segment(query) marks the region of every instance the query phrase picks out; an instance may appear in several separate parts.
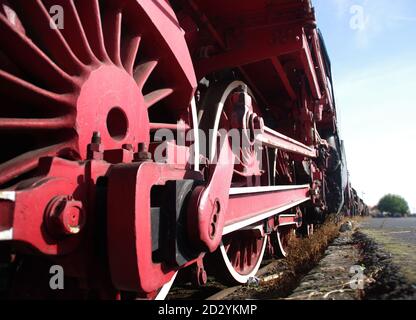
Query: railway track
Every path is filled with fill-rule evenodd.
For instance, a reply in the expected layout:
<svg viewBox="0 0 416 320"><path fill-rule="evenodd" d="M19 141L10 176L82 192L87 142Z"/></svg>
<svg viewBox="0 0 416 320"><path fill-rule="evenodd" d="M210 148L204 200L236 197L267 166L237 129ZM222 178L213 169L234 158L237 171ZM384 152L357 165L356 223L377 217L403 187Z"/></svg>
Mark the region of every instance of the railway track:
<svg viewBox="0 0 416 320"><path fill-rule="evenodd" d="M316 266L324 255L326 249L339 234L338 229L342 221L337 223L329 222L317 229L315 233L307 238L297 238L288 249L289 253L287 259L276 259L264 260L259 270L254 278L250 279L248 284L233 286L228 286L224 285L210 277L205 287L197 287L189 283L173 286L166 300L210 300L214 301L219 300L239 300L252 299L253 294L266 299L284 298L290 295L293 290L297 287L301 278ZM303 250L315 251L314 255L301 254ZM295 254L290 255L290 251Z"/></svg>
<svg viewBox="0 0 416 320"><path fill-rule="evenodd" d="M209 278L205 287L198 288L189 283L184 285L173 286L169 294L166 298L168 300L186 300L193 299L198 300L202 299L207 300L221 300L225 299L237 290L242 288L247 285L240 285L228 287L218 282L213 278ZM282 272L273 272L272 269L277 267L278 261L266 261L257 273L255 277L250 280L257 286L262 286L269 282L277 279L283 276Z"/></svg>

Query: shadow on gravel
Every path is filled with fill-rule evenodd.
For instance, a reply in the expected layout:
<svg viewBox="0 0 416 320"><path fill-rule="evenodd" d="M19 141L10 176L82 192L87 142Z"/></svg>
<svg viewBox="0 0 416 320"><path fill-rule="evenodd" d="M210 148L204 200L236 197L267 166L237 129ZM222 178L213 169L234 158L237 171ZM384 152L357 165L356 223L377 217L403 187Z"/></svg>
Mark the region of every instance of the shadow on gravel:
<svg viewBox="0 0 416 320"><path fill-rule="evenodd" d="M365 268L365 274L368 278L364 299L367 300L412 300L416 299L416 288L408 282L406 278L402 274L399 267L392 262L391 254L385 252L382 247L364 233L357 231L353 236L354 240L358 245L361 251L362 259L361 263Z"/></svg>

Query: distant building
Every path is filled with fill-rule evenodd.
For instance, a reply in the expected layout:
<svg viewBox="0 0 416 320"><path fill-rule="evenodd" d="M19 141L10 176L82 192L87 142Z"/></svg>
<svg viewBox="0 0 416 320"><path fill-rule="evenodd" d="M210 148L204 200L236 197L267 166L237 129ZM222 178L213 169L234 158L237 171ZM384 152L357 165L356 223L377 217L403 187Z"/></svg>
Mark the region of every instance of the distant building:
<svg viewBox="0 0 416 320"><path fill-rule="evenodd" d="M370 216L374 217L375 218L383 218L387 217L398 218L403 217L403 215L399 213L396 213L380 212L376 206L370 209ZM409 215L416 218L416 213Z"/></svg>
<svg viewBox="0 0 416 320"><path fill-rule="evenodd" d="M371 207L370 210L370 216L375 217L380 217L381 215L381 214L377 207L375 206L373 207Z"/></svg>

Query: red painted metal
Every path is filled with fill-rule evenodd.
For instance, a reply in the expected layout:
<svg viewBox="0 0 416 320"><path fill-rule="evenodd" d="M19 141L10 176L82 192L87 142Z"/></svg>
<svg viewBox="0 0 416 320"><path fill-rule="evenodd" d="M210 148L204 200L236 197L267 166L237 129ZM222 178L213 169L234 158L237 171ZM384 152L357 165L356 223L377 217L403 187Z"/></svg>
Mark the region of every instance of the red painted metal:
<svg viewBox="0 0 416 320"><path fill-rule="evenodd" d="M241 194L231 195L228 204L224 232L228 233L238 226L240 228L261 221L298 205L309 200L309 186L301 186L296 189L289 187L285 188L285 187L280 188L276 191L263 191L259 188L245 194Z"/></svg>
<svg viewBox="0 0 416 320"><path fill-rule="evenodd" d="M301 40L302 42L302 47L300 55L303 66L309 83L309 87L311 88L313 98L320 100L322 97L321 90L316 72L314 69L315 64L312 58L312 55L306 35L303 32Z"/></svg>
<svg viewBox="0 0 416 320"><path fill-rule="evenodd" d="M0 114L0 240L22 257L39 254L64 267L67 275L80 281L87 292L96 291L100 297L121 298L126 290L141 298L155 298L164 293L181 268L195 267L196 283L203 285L208 280L203 261L213 252L223 250L238 280L255 273L267 245L270 251L285 251L291 234L306 219L309 226L311 212L324 212L328 208L326 199L331 173L329 169L329 138L337 135L335 106L329 84L330 72L316 28L314 11L309 0L244 1L238 0L159 0L149 1L127 0L32 0L0 0L0 96L2 103ZM154 255L153 247L163 229L152 218L163 220L164 214L177 225L169 226L180 233L161 257ZM170 184L192 181L167 213L162 210ZM51 28L49 9L52 5L61 5L65 13L65 29ZM206 153L194 146L202 136L190 131L199 127L208 139L213 129L214 154ZM220 129L237 130L249 144L231 148L231 134L224 134ZM159 129L172 132L170 139L159 139ZM192 132L195 141L181 141Z"/></svg>
<svg viewBox="0 0 416 320"><path fill-rule="evenodd" d="M176 270L162 263L154 263L152 259L152 243L150 209L150 196L151 188L156 185L163 185L169 180L180 180L192 177L191 173L170 165L165 165L148 162L143 162L129 165L117 165L112 168L109 174L108 187L108 198L107 202L108 210L107 228L108 236L108 251L111 275L115 287L121 290L140 292L149 294L157 290L173 276Z"/></svg>
<svg viewBox="0 0 416 320"><path fill-rule="evenodd" d="M281 64L281 63L277 57L272 57L271 60L273 66L281 79L286 90L288 94L292 100L296 100L297 98L296 92L294 90L286 73L286 72Z"/></svg>
<svg viewBox="0 0 416 320"><path fill-rule="evenodd" d="M233 174L234 160L235 156L232 152L227 139L225 139L219 152L218 163L213 166L213 172L210 177L209 184L205 187L200 187L196 188L191 197L188 215L188 228L189 234L194 246L213 252L217 249L221 241L223 233L223 229L226 217L226 212L228 205L228 191L232 180Z"/></svg>
<svg viewBox="0 0 416 320"><path fill-rule="evenodd" d="M264 242L268 240L263 236L254 230L244 230L235 234L225 235L222 240L224 248L234 270L242 276L250 274L258 263L262 258L263 254Z"/></svg>
<svg viewBox="0 0 416 320"><path fill-rule="evenodd" d="M41 134L45 130L54 130L56 139L68 141L43 147L35 145L28 151L23 150L8 161L0 164L0 185L35 168L39 157L61 155L76 159L86 159L87 147L94 132L101 133L101 142L104 149L115 149L126 143L135 146L140 142L150 143L150 123L147 109L161 101L167 99L175 105L187 105L191 99L196 83L191 63L181 31L170 6L165 2L110 1L106 5L94 0L76 2L61 0L55 2L48 1L12 1L10 5L2 4L11 15L0 15L0 33L3 40L2 49L13 64L36 79L32 84L19 74L0 69L1 93L7 97L11 94L17 97L18 103L31 105L34 110L30 118L0 117L0 131L11 130L17 132ZM53 5L61 5L66 13L65 28L61 30L49 28L50 17L47 9ZM158 87L154 83L151 90L145 87L154 70L166 71L171 80L169 85L182 88L176 92L171 88ZM147 54L154 60L136 62L145 49L143 43L156 40L160 45ZM18 17L25 28L17 28L12 17ZM144 35L142 29L154 30L152 34ZM140 27L134 23L137 19L144 21ZM26 33L26 29L31 29L31 36ZM29 63L28 56L34 60Z"/></svg>
<svg viewBox="0 0 416 320"><path fill-rule="evenodd" d="M38 251L48 255L61 255L70 253L78 246L81 240L81 236L69 237L62 237L66 234L75 235L80 233L70 229L74 227L69 220L73 217L68 215L73 210L62 207L62 213L55 212L56 202L59 198L73 199L65 206L82 207L83 202L88 202L87 191L91 186L88 181L77 180L77 177L94 176L104 175L108 165L104 165L100 171L87 173L88 166L56 158L45 158L41 161L40 169L43 174L40 178L16 185L15 189L8 191L13 200L5 200L9 206L12 217L12 222L8 227L11 232L8 241L14 241L28 245ZM83 212L79 212L77 216L82 216L82 221L90 218ZM60 214L64 216L55 221ZM27 212L30 207L30 216ZM78 223L85 225L84 221Z"/></svg>

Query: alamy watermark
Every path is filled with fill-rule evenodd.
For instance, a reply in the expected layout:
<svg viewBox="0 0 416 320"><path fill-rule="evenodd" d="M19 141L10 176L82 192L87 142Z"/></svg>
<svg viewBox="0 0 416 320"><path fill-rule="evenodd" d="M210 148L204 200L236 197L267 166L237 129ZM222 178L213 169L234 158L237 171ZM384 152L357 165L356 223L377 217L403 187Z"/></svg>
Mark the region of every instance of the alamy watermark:
<svg viewBox="0 0 416 320"><path fill-rule="evenodd" d="M354 5L350 7L350 14L352 15L350 19L350 28L354 30L361 31L365 30L369 20L369 18L366 14L364 6L360 5Z"/></svg>
<svg viewBox="0 0 416 320"><path fill-rule="evenodd" d="M49 273L52 275L50 279L49 284L51 290L63 290L64 288L64 270L62 266L58 265L54 265L50 267Z"/></svg>
<svg viewBox="0 0 416 320"><path fill-rule="evenodd" d="M53 5L52 7L51 5L49 12L51 16L50 21L50 28L55 30L59 29L60 30L64 29L64 9L62 6L58 5Z"/></svg>
<svg viewBox="0 0 416 320"><path fill-rule="evenodd" d="M177 152L173 157L169 152L173 150L170 148L170 143L176 146L188 146L190 156L186 161L190 164L194 165L196 160L203 164L218 164L216 163L227 164L228 159L236 165L247 164L247 160L252 164L254 160L258 167L262 168L264 146L262 142L262 138L263 131L255 129L229 129L231 130L222 129L205 131L193 129L186 131L181 129L179 124L177 130L165 129L160 129L155 132L154 137L154 141L160 144L154 149L153 160L160 163L174 164L178 160L177 156L184 156L184 153ZM224 157L221 152L225 142L229 145L229 149L235 156L233 159ZM192 155L196 154L201 155L200 159L195 159ZM173 149L175 151L180 151L180 149ZM198 153L195 148L199 148ZM221 161L218 160L221 156Z"/></svg>
<svg viewBox="0 0 416 320"><path fill-rule="evenodd" d="M364 273L365 268L361 266L357 265L355 265L350 267L349 273L352 274L351 280L349 284L350 284L350 288L354 290L364 290L366 279L366 277Z"/></svg>

